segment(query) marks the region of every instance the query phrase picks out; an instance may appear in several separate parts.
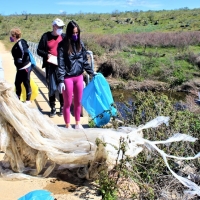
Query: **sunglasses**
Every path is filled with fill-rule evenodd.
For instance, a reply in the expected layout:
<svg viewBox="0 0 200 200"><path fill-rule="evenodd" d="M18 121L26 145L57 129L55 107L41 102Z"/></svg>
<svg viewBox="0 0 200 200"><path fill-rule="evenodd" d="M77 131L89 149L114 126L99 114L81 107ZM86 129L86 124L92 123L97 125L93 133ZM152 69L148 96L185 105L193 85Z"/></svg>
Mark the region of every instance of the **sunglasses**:
<svg viewBox="0 0 200 200"><path fill-rule="evenodd" d="M59 29L63 29L65 27L63 26L57 26L57 25L55 26Z"/></svg>

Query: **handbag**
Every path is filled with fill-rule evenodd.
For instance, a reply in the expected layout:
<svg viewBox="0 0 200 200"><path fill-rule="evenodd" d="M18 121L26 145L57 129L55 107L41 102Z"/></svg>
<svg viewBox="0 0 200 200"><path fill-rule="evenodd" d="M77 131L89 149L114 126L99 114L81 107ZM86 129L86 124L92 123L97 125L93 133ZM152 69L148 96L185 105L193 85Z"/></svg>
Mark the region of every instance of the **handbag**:
<svg viewBox="0 0 200 200"><path fill-rule="evenodd" d="M28 50L31 64L32 67L36 67L36 62L32 53L30 50Z"/></svg>
<svg viewBox="0 0 200 200"><path fill-rule="evenodd" d="M84 88L81 103L84 108L88 113L94 122L97 127L100 127L107 124L110 120L111 117L117 116L117 111L115 105L114 107L114 102L110 88L109 84L101 73L97 73L93 78L89 84Z"/></svg>

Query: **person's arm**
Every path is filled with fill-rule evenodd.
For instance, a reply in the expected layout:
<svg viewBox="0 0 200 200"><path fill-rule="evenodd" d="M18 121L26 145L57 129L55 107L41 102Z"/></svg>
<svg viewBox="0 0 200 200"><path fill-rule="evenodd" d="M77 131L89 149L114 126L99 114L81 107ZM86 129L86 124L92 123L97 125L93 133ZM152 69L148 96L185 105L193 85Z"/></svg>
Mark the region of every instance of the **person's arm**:
<svg viewBox="0 0 200 200"><path fill-rule="evenodd" d="M66 68L64 56L63 42L60 42L58 45L57 51L58 53L57 58L58 62L58 66L56 70L56 72L58 83L63 83L64 81L64 77L66 73Z"/></svg>
<svg viewBox="0 0 200 200"><path fill-rule="evenodd" d="M93 70L91 65L89 64L87 56L87 52L85 51L87 51L84 46L84 44L85 43L81 42L83 55L83 65L84 69L89 75L93 75L94 74L94 70Z"/></svg>
<svg viewBox="0 0 200 200"><path fill-rule="evenodd" d="M47 44L47 33L44 33L41 38L38 45L37 52L38 55L44 58L46 58L46 61L48 59Z"/></svg>
<svg viewBox="0 0 200 200"><path fill-rule="evenodd" d="M22 39L18 42L18 43L22 53L22 63L24 63L28 61L29 60L29 56L28 47L29 47L26 41Z"/></svg>

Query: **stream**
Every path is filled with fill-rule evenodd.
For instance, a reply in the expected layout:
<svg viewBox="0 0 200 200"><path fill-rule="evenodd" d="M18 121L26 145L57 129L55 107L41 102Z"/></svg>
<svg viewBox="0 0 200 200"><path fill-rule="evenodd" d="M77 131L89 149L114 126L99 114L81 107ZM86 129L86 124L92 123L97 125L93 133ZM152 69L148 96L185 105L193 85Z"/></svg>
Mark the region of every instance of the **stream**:
<svg viewBox="0 0 200 200"><path fill-rule="evenodd" d="M126 119L131 116L130 115L132 112L133 114L135 109L134 106L131 106L134 101L133 97L134 91L130 90L124 90L120 89L122 90L112 90L113 99L118 111L120 114L122 118ZM179 102L183 101L184 103L187 94L183 92L171 92L167 91L163 92L163 91L161 92L156 92L155 95L162 95L164 94L170 99L168 100L172 99L176 101L175 105L174 103L174 108L178 110L181 109L186 109L187 107L187 106ZM128 115L127 116L127 111L130 114ZM127 106L127 102L128 104L130 106ZM143 113L144 115L146 114L144 113Z"/></svg>

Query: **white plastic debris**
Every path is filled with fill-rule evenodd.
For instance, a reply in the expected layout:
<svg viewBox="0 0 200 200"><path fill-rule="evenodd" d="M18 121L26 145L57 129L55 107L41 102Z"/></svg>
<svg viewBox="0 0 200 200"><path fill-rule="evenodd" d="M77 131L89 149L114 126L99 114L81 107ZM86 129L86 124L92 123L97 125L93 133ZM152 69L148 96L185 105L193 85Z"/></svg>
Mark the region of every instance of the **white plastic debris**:
<svg viewBox="0 0 200 200"><path fill-rule="evenodd" d="M142 133L143 129L155 128L164 123L168 126L169 117L159 116L144 125L135 128L127 127L122 127L117 130L96 128L80 129L69 129L58 127L49 119L43 116L37 109L29 107L18 100L10 85L4 81L0 81L0 150L5 152L5 160L10 163L12 170L17 173L13 173L4 170L0 167L1 177L9 179L23 179L39 174L46 165L48 159L51 163L42 176L46 177L49 175L57 163L63 167L69 166L71 168L79 166L85 166L85 177L89 179L95 178L98 173L98 167L103 167L96 163L104 163L104 167L112 169L116 162L116 159L120 160L122 155L118 155L118 150L121 138L123 137L127 144L128 148L125 154L132 157L136 156L142 151L144 146L150 147L158 152L163 158L166 165L173 175L184 185L190 189L186 192L192 195L196 195L200 196L200 187L188 179L182 177L173 172L169 166L167 161L167 157L182 160L188 160L195 159L200 157L200 153L192 157L187 157L187 158L168 155L156 146L158 144L165 144L167 145L173 142L185 141L194 142L198 139L185 134L177 133L175 135L164 141L151 141L144 139ZM29 170L31 176L24 175L23 172L27 172ZM90 164L88 169L87 167L89 162Z"/></svg>

